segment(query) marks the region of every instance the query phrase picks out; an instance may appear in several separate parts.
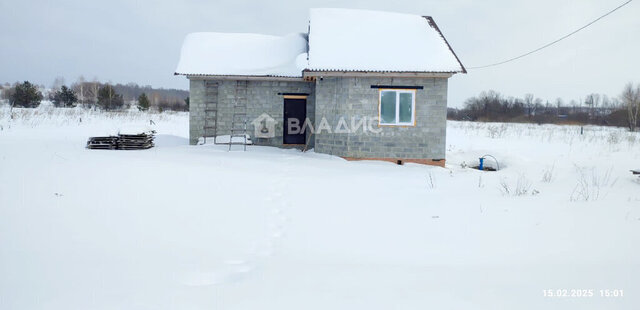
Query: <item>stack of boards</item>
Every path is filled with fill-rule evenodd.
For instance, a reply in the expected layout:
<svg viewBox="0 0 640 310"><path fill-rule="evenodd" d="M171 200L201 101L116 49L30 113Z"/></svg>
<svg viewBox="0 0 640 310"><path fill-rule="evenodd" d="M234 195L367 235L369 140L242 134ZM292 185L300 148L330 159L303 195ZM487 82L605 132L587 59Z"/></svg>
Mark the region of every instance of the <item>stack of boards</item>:
<svg viewBox="0 0 640 310"><path fill-rule="evenodd" d="M124 134L120 133L116 136L98 137L90 137L87 143L87 148L92 149L128 150L135 150L148 149L154 146L154 139L155 131L151 130L137 134Z"/></svg>
<svg viewBox="0 0 640 310"><path fill-rule="evenodd" d="M116 136L111 136L107 137L90 137L87 143L87 148L92 149L116 149L117 147L117 143L118 137Z"/></svg>

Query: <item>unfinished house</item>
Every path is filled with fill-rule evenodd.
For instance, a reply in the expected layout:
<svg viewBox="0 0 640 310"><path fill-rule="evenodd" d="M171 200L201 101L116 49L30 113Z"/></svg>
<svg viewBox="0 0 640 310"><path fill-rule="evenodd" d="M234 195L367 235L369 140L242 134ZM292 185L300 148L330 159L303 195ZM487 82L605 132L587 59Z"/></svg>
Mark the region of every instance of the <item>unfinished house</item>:
<svg viewBox="0 0 640 310"><path fill-rule="evenodd" d="M384 160L396 163L412 162L445 166L447 92L448 78L457 73L467 72L431 17L396 13L345 9L310 9L308 32L277 36L259 34L202 32L189 34L185 39L175 74L186 76L190 82L190 143L224 143L257 145L299 148L339 156L351 160Z"/></svg>

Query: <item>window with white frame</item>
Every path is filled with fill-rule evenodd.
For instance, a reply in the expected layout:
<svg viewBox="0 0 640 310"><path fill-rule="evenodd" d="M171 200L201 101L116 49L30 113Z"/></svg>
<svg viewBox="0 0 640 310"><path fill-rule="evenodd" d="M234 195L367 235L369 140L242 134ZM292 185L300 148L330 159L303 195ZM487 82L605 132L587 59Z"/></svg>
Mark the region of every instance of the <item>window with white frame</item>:
<svg viewBox="0 0 640 310"><path fill-rule="evenodd" d="M379 92L379 125L415 126L415 90L411 89L381 89Z"/></svg>

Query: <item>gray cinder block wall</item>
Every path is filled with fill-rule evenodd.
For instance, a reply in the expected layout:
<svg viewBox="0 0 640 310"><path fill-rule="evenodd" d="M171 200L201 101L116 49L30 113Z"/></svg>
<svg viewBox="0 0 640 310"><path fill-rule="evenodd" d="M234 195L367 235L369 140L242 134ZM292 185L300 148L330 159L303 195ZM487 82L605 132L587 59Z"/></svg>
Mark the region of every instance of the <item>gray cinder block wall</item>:
<svg viewBox="0 0 640 310"><path fill-rule="evenodd" d="M322 132L309 136L309 148L314 147L316 152L335 155L347 158L394 159L441 160L445 159L446 138L447 78L401 78L379 77L323 77L313 82L299 81L251 80L247 82L248 118L248 133L253 136L254 128L250 122L265 112L276 120L276 137L267 139L253 139L256 145L283 146L283 109L284 97L278 93L308 93L307 104L307 115L317 131L319 124L324 117L333 132L341 118L345 119L348 126L352 126L352 119L358 122L364 117L373 122L372 126L380 133L359 130L351 133ZM236 91L236 80L190 78L190 144L196 144L199 138L204 136L204 121L206 104L218 101L218 135L229 135ZM415 126L400 126L396 127L378 126L379 90L371 85L420 86L424 89L416 89ZM207 95L205 83L217 84L216 90ZM213 136L213 132L207 132L206 136ZM444 161L438 162L443 165Z"/></svg>
<svg viewBox="0 0 640 310"><path fill-rule="evenodd" d="M364 117L375 120L374 127L381 129L381 133L365 132L359 130L354 133L316 133L315 151L350 158L436 159L435 160L445 159L446 136L447 78L399 78L325 77L316 81L316 119L321 120L324 116L334 128L341 116L350 124L352 117L357 119ZM424 88L416 90L415 126L391 127L386 126L378 127L379 89L371 88L372 85L420 86Z"/></svg>
<svg viewBox="0 0 640 310"><path fill-rule="evenodd" d="M284 97L281 93L309 93L307 100L307 116L313 123L315 119L315 99L314 90L315 86L312 82L298 81L256 80L248 80L247 85L247 115L248 125L247 133L253 137L254 126L250 123L264 113L269 115L276 120L276 136L272 138L253 139L254 144L258 145L283 146L283 127ZM231 122L236 93L237 80L190 78L190 144L196 144L199 138L205 136L204 128L205 122L205 110L208 103L212 108L217 100L218 105L217 135L230 135ZM217 84L217 90L207 95L205 83ZM207 130L206 137L214 136L213 130ZM309 147L313 147L313 139L311 139ZM210 92L212 87L209 87Z"/></svg>

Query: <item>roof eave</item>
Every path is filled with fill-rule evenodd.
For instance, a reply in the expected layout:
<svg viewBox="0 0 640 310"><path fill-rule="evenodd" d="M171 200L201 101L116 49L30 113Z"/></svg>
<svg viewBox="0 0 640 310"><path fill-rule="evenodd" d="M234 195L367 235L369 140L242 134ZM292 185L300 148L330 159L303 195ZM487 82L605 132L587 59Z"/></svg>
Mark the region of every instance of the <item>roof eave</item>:
<svg viewBox="0 0 640 310"><path fill-rule="evenodd" d="M396 77L419 78L448 78L457 73L462 73L459 71L442 71L438 72L432 71L383 71L361 70L329 70L305 69L303 72L303 78L310 77L317 77L332 76L337 77L341 76L350 77Z"/></svg>
<svg viewBox="0 0 640 310"><path fill-rule="evenodd" d="M269 75L245 75L211 74L192 74L175 72L174 75L181 75L185 76L189 79L213 79L236 80L266 80L275 81L273 80L282 81L303 81L302 75L298 76L291 76Z"/></svg>
<svg viewBox="0 0 640 310"><path fill-rule="evenodd" d="M467 74L467 70L466 69L451 46L439 28L434 20L431 16L421 16L426 19L429 25L437 31L447 45L447 46L456 59L460 66L462 70L458 72L462 73Z"/></svg>

